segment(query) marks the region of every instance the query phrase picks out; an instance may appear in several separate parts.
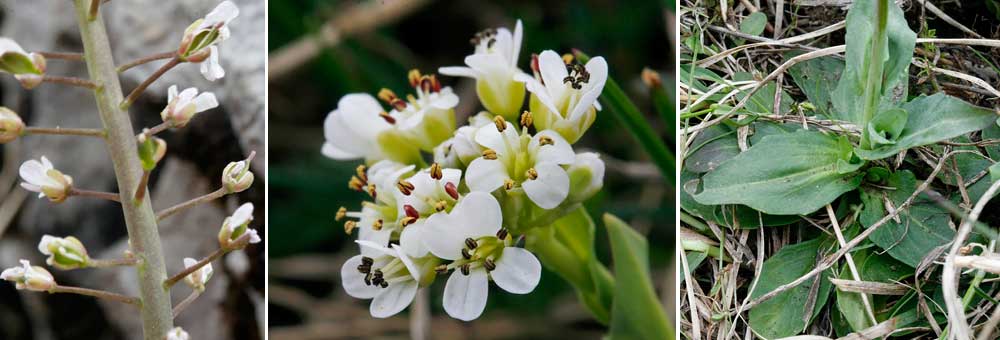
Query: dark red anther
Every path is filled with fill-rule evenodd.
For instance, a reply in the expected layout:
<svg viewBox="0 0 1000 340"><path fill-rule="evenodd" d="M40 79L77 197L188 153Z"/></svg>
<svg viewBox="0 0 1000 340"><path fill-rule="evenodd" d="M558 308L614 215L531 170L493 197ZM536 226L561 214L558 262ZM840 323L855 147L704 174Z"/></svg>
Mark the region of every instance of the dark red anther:
<svg viewBox="0 0 1000 340"><path fill-rule="evenodd" d="M409 205L404 205L404 211L407 217L418 218L420 217L418 212L417 211L413 206Z"/></svg>
<svg viewBox="0 0 1000 340"><path fill-rule="evenodd" d="M531 57L531 61L530 66L535 76L540 78L540 73L539 58L538 54L533 53Z"/></svg>
<svg viewBox="0 0 1000 340"><path fill-rule="evenodd" d="M445 190L448 195L454 199L457 200L459 199L459 194L455 185L453 182L447 182L445 186Z"/></svg>

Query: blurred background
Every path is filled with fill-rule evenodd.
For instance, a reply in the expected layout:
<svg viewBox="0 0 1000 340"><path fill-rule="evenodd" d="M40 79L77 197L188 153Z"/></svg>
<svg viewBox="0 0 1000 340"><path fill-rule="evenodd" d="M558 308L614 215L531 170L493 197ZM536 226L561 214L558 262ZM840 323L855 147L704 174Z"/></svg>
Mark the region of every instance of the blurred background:
<svg viewBox="0 0 1000 340"><path fill-rule="evenodd" d="M130 110L136 130L158 124L166 99L167 87L173 84L210 91L218 97L221 107L198 115L186 128L160 134L169 144L167 156L152 174L149 187L156 211L219 188L221 172L228 162L245 158L253 149L258 153L252 167L258 178L250 190L185 211L160 223L168 274L183 270L183 257L201 258L218 248L217 234L222 222L241 202L253 202L257 208L252 226L264 234L264 112L265 8L263 0L234 0L242 13L231 23L232 38L221 44L221 63L228 74L214 83L206 81L199 72L199 65L181 65L156 82ZM22 162L46 155L58 169L71 176L78 188L118 192L105 144L98 139L57 136L28 136L0 147L0 268L13 267L21 257L41 266L46 261L36 248L43 234L76 236L85 244L92 258L120 258L127 247L124 221L119 205L102 200L76 197L55 205L18 187L17 169ZM54 295L16 291L13 284L0 281L0 339L141 339L140 318L133 307L69 294ZM213 263L215 273L206 292L175 321L197 339L261 339L264 327L264 247L255 245ZM117 64L177 48L184 29L222 1L173 1L133 0L107 2L102 8ZM28 51L83 52L73 5L67 0L0 0L0 36L12 38ZM28 126L97 128L101 127L92 92L78 88L47 83L27 92L9 75L0 76L0 103L19 113ZM102 289L132 295L139 295L133 269L114 269L62 271L49 268L60 284ZM48 75L87 77L84 63L49 59ZM164 62L159 61L126 71L122 76L123 90L130 91ZM176 304L191 292L187 285L177 285L172 298Z"/></svg>
<svg viewBox="0 0 1000 340"><path fill-rule="evenodd" d="M513 339L564 338L597 339L607 331L580 306L571 287L554 274L546 271L535 291L526 295L502 294L493 286L484 316L465 324L447 317L440 304L444 284L434 284L430 295L431 319L411 318L409 310L389 319L374 319L368 314L368 301L348 297L341 286L338 270L347 258L357 253L354 236L345 235L342 224L334 221L334 215L340 205L354 211L367 196L348 190L347 183L358 162L336 162L319 154L323 140L322 121L343 95L354 92L374 94L384 86L398 93L409 93L406 72L417 67L424 73L435 72L438 67L463 65L463 58L473 51L469 39L477 32L490 27L513 27L518 17L524 21L524 39L518 65L527 71L530 55L549 48L565 54L573 47L608 60L611 76L619 82L663 139L675 126L658 118L639 74L645 66L660 72L665 87L673 89L673 29L666 25L673 21L666 1L621 1L599 0L571 1L352 1L296 0L269 2L269 183L269 334L272 339L408 338L411 322L430 327L432 339ZM667 312L674 313L673 293L674 189L645 158L642 149L613 116L599 113L593 126L575 147L575 151L599 151L608 166L603 192L586 203L593 217L608 212L618 215L648 237L653 278ZM462 100L456 110L459 126L480 109L472 79L441 77L443 84L453 87ZM610 263L606 231L598 225L597 249L604 263Z"/></svg>

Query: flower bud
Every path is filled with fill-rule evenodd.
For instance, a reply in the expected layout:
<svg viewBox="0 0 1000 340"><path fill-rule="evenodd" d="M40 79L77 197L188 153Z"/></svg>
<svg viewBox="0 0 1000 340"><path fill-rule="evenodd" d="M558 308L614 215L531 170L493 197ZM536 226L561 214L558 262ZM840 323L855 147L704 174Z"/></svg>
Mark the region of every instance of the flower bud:
<svg viewBox="0 0 1000 340"><path fill-rule="evenodd" d="M44 234L38 246L39 251L43 254L49 256L45 262L49 265L64 270L83 268L87 267L89 259L88 253L84 246L77 238L70 236L64 238L60 238Z"/></svg>
<svg viewBox="0 0 1000 340"><path fill-rule="evenodd" d="M250 187L254 181L254 177L253 173L249 171L250 166L248 161L230 162L223 171L222 182L227 192L232 193L242 192Z"/></svg>
<svg viewBox="0 0 1000 340"><path fill-rule="evenodd" d="M168 104L161 113L161 117L164 122L169 123L174 127L185 127L195 114L217 107L218 103L214 94L207 92L199 94L196 88L188 88L178 94L176 85L172 85L168 90Z"/></svg>
<svg viewBox="0 0 1000 340"><path fill-rule="evenodd" d="M29 89L33 88L42 82L42 76L45 72L46 66L46 60L42 55L35 53L29 53L24 50L14 41L8 38L0 38L0 72L9 73L13 75L21 83L24 88Z"/></svg>
<svg viewBox="0 0 1000 340"><path fill-rule="evenodd" d="M149 171L153 170L156 166L158 162L162 160L165 155L167 144L163 139L153 136L147 137L145 129L144 133L139 135L139 156L144 170Z"/></svg>
<svg viewBox="0 0 1000 340"><path fill-rule="evenodd" d="M177 51L178 56L184 61L198 62L203 61L206 56L203 52L212 46L229 38L230 34L228 23L237 17L239 13L237 6L230 1L225 1L220 4L203 18L192 23L185 31Z"/></svg>
<svg viewBox="0 0 1000 340"><path fill-rule="evenodd" d="M194 289L200 292L204 291L207 283L210 279L213 273L213 268L210 262L190 274L184 278L184 282ZM199 262L192 258L184 258L183 261L186 268L190 268Z"/></svg>
<svg viewBox="0 0 1000 340"><path fill-rule="evenodd" d="M37 266L31 266L29 261L21 259L20 262L22 266L5 269L0 275L0 279L16 283L16 289L22 290L25 289L33 291L38 291L42 292L50 290L56 286L53 276L44 268Z"/></svg>
<svg viewBox="0 0 1000 340"><path fill-rule="evenodd" d="M8 143L16 139L23 133L24 127L24 123L15 112L5 107L0 107L0 144Z"/></svg>
<svg viewBox="0 0 1000 340"><path fill-rule="evenodd" d="M40 161L32 160L27 161L20 166L19 173L23 181L20 185L27 190L39 193L39 198L44 197L48 197L51 202L58 203L62 202L72 193L72 178L55 169L52 164L45 156L42 156Z"/></svg>
<svg viewBox="0 0 1000 340"><path fill-rule="evenodd" d="M260 239L255 230L249 228L249 224L253 218L253 207L252 203L245 203L238 208L231 216L225 219L219 233L218 238L220 245L223 249L231 249L229 250L241 249L249 243L259 243ZM248 234L245 242L239 239L245 234Z"/></svg>
<svg viewBox="0 0 1000 340"><path fill-rule="evenodd" d="M180 327L175 327L169 331L165 336L165 340L189 340L189 334Z"/></svg>
<svg viewBox="0 0 1000 340"><path fill-rule="evenodd" d="M605 165L597 153L588 152L577 154L575 162L568 168L567 172L570 178L570 190L568 200L575 202L582 202L596 194L603 187L603 178L605 170Z"/></svg>

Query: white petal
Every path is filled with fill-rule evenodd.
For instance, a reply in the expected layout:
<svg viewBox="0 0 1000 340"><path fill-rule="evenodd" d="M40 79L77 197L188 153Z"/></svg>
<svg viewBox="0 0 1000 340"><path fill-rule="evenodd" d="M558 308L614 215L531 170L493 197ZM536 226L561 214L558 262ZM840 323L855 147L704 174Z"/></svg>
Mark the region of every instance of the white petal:
<svg viewBox="0 0 1000 340"><path fill-rule="evenodd" d="M168 89L168 103L173 101L177 98L178 94L177 85L171 85Z"/></svg>
<svg viewBox="0 0 1000 340"><path fill-rule="evenodd" d="M392 283L386 288L382 289L374 298L370 306L370 312L373 317L380 318L386 318L395 315L407 307L414 299L417 289L417 283L414 281L404 281L402 282Z"/></svg>
<svg viewBox="0 0 1000 340"><path fill-rule="evenodd" d="M555 98L560 98L567 87L563 82L564 78L568 76L565 63L561 57L555 52L551 50L545 50L539 56L539 66L542 79L550 95Z"/></svg>
<svg viewBox="0 0 1000 340"><path fill-rule="evenodd" d="M470 271L470 275L464 275L459 270L455 270L450 276L446 284L443 299L443 307L450 316L457 319L465 321L470 321L479 317L482 313L486 304L488 293L488 281L486 271L482 268L478 268Z"/></svg>
<svg viewBox="0 0 1000 340"><path fill-rule="evenodd" d="M535 169L539 176L534 180L525 180L521 185L530 200L543 209L551 209L556 207L567 197L569 190L569 178L564 169L558 165L554 163L545 162L536 164Z"/></svg>
<svg viewBox="0 0 1000 340"><path fill-rule="evenodd" d="M53 181L46 175L48 169L45 165L35 160L29 160L20 165L19 172L20 176L25 182L36 185L42 185L49 184Z"/></svg>
<svg viewBox="0 0 1000 340"><path fill-rule="evenodd" d="M510 66L516 69L523 37L523 30L522 23L520 19L518 19L515 28L513 36L513 40L512 53L509 59L511 63Z"/></svg>
<svg viewBox="0 0 1000 340"><path fill-rule="evenodd" d="M404 228L400 235L400 240L399 240L402 251L407 255L413 257L422 257L428 254L429 251L423 240L425 233L426 227L423 222L418 222Z"/></svg>
<svg viewBox="0 0 1000 340"><path fill-rule="evenodd" d="M544 85L536 79L526 74L516 74L513 80L525 83L527 90L531 93L551 112L558 115L558 110L555 105L554 100L548 92L545 85Z"/></svg>
<svg viewBox="0 0 1000 340"><path fill-rule="evenodd" d="M534 156L537 162L552 162L558 164L572 164L575 160L576 156L570 143L565 140L559 133L552 130L545 130L537 133L529 144L529 150L535 151ZM543 137L548 137L553 140L554 144L540 146L539 140Z"/></svg>
<svg viewBox="0 0 1000 340"><path fill-rule="evenodd" d="M466 183L472 191L492 192L503 185L505 180L510 177L506 171L506 167L498 160L490 160L479 157L472 161L467 170L466 175Z"/></svg>
<svg viewBox="0 0 1000 340"><path fill-rule="evenodd" d="M363 157L363 155L354 154L338 148L338 147L328 142L323 144L321 151L322 154L330 158L340 160L346 160L355 159Z"/></svg>
<svg viewBox="0 0 1000 340"><path fill-rule="evenodd" d="M232 2L227 0L221 3L209 13L205 17L205 23L227 23L237 17L239 13L238 7Z"/></svg>
<svg viewBox="0 0 1000 340"><path fill-rule="evenodd" d="M572 112L568 113L566 117L571 120L575 120L592 107L602 91L608 76L608 67L606 61L601 57L595 57L588 62L585 67L590 74L590 81L581 89L584 93L577 103Z"/></svg>
<svg viewBox="0 0 1000 340"><path fill-rule="evenodd" d="M389 115L395 119L396 119L396 125L399 129L403 130L407 130L415 128L421 124L425 116L425 110L420 110L412 111L412 108L408 108L408 112L404 113L393 110Z"/></svg>
<svg viewBox="0 0 1000 340"><path fill-rule="evenodd" d="M39 198L44 196L43 192L42 194L41 192L41 188L40 186L28 183L23 182L19 185L21 185L21 187L29 191L34 192L40 193L40 194Z"/></svg>
<svg viewBox="0 0 1000 340"><path fill-rule="evenodd" d="M463 197L453 209L450 215L453 219L453 223L457 224L464 235L463 240L466 238L476 238L484 236L493 236L501 229L502 221L502 212L499 204L495 197L488 193L482 192L472 192Z"/></svg>
<svg viewBox="0 0 1000 340"><path fill-rule="evenodd" d="M541 265L537 258L530 252L522 248L510 247L505 247L501 256L496 262L496 268L490 274L497 286L508 292L516 294L526 294L532 291L537 285L540 279L541 271Z"/></svg>
<svg viewBox="0 0 1000 340"><path fill-rule="evenodd" d="M495 41L493 43L493 53L498 53L502 55L505 60L505 66L509 65L509 61L513 53L513 36L509 29L505 28L498 28L494 37Z"/></svg>
<svg viewBox="0 0 1000 340"><path fill-rule="evenodd" d="M57 238L50 235L43 235L43 236L40 242L39 241L38 249L42 254L47 255L52 255L51 251L49 251L49 245L53 242L57 240Z"/></svg>
<svg viewBox="0 0 1000 340"><path fill-rule="evenodd" d="M367 285L364 281L365 274L361 273L357 268L362 262L362 255L357 255L345 261L341 269L341 274L342 284L346 292L353 297L363 299L370 299L376 296L380 288Z"/></svg>
<svg viewBox="0 0 1000 340"><path fill-rule="evenodd" d="M26 54L26 52L16 41L9 38L0 37L0 55L5 53L12 52Z"/></svg>
<svg viewBox="0 0 1000 340"><path fill-rule="evenodd" d="M364 240L356 240L355 242L359 244L362 250L367 248L375 253L369 257L373 257L388 256L394 257L398 254L395 251L387 247L387 246Z"/></svg>
<svg viewBox="0 0 1000 340"><path fill-rule="evenodd" d="M442 169L442 178L439 183L442 187L449 182L454 184L457 187L460 183L461 178L462 174L462 170L456 169Z"/></svg>
<svg viewBox="0 0 1000 340"><path fill-rule="evenodd" d="M494 123L480 127L475 136L475 141L485 147L493 150L499 155L515 154L520 148L519 135L517 131L510 122L506 122L506 129L502 132L498 131Z"/></svg>
<svg viewBox="0 0 1000 340"><path fill-rule="evenodd" d="M196 112L201 112L218 107L218 102L214 94L210 92L204 92L195 97L193 101L196 108Z"/></svg>
<svg viewBox="0 0 1000 340"><path fill-rule="evenodd" d="M438 71L441 74L450 76L476 78L480 75L475 71L469 67L457 66L452 66L450 67L440 67Z"/></svg>
<svg viewBox="0 0 1000 340"><path fill-rule="evenodd" d="M361 136L369 141L374 141L377 134L392 126L379 116L383 109L376 99L370 95L362 93L352 93L341 98L338 103L338 110L343 111L343 122L349 124L351 129L355 130Z"/></svg>
<svg viewBox="0 0 1000 340"><path fill-rule="evenodd" d="M392 249L397 252L397 256L404 264L414 281L420 282L421 273L420 269L410 256L406 254L400 246L401 245L392 244Z"/></svg>
<svg viewBox="0 0 1000 340"><path fill-rule="evenodd" d="M426 230L423 232L427 235L433 235L433 237L426 237L422 238L424 244L431 253L440 258L448 260L456 260L462 258L461 250L464 246L465 236L457 231L462 227L455 225L452 218L448 214L442 213L438 213L431 216L424 222Z"/></svg>
<svg viewBox="0 0 1000 340"><path fill-rule="evenodd" d="M241 225L247 223L253 219L253 211L254 209L253 204L248 202L241 205L231 216L230 224L234 228Z"/></svg>
<svg viewBox="0 0 1000 340"><path fill-rule="evenodd" d="M507 70L507 64L506 57L499 54L491 54L476 54L470 55L465 58L465 63L471 68L482 75L482 77L498 77L508 75Z"/></svg>
<svg viewBox="0 0 1000 340"><path fill-rule="evenodd" d="M430 105L435 108L445 110L454 108L459 102L459 97L455 95L450 87L443 87L439 93L432 95L432 99Z"/></svg>
<svg viewBox="0 0 1000 340"><path fill-rule="evenodd" d="M219 63L219 49L215 46L210 46L210 55L208 60L202 62L200 66L200 71L207 80L212 81L225 77L225 72Z"/></svg>

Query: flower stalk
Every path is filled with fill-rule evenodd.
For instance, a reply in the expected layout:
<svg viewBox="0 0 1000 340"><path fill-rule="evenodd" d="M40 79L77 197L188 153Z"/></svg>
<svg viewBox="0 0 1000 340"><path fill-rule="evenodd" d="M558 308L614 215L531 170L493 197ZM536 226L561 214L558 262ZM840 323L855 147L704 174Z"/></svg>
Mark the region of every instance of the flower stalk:
<svg viewBox="0 0 1000 340"><path fill-rule="evenodd" d="M130 106L145 90L147 88L164 74L181 63L183 62L180 58L175 56L162 66L131 92L119 106L120 110L127 110Z"/></svg>
<svg viewBox="0 0 1000 340"><path fill-rule="evenodd" d="M47 135L57 135L82 136L103 138L107 137L105 131L100 129L78 128L68 128L56 127L52 128L36 127L25 127L24 134Z"/></svg>
<svg viewBox="0 0 1000 340"><path fill-rule="evenodd" d="M72 61L83 61L85 56L81 53L71 52L34 52L48 59L58 59Z"/></svg>
<svg viewBox="0 0 1000 340"><path fill-rule="evenodd" d="M73 188L70 192L70 196L77 196L98 198L112 201L117 202L121 202L119 195L120 194L114 193L86 190Z"/></svg>
<svg viewBox="0 0 1000 340"><path fill-rule="evenodd" d="M861 147L865 149L871 149L870 134L867 127L869 123L874 117L878 108L882 95L882 86L884 67L882 51L883 53L882 45L886 44L887 36L886 30L888 14L888 0L878 0L877 6L875 31L873 36L871 52L869 60L867 78L865 83L863 120L861 142Z"/></svg>
<svg viewBox="0 0 1000 340"><path fill-rule="evenodd" d="M164 289L170 289L175 284L183 279L192 273L209 264L232 250L240 249L243 247L237 246L232 247L221 247L196 263L186 268L182 271L172 276L163 282ZM246 246L250 239L250 234L245 234L236 240L234 244Z"/></svg>
<svg viewBox="0 0 1000 340"><path fill-rule="evenodd" d="M133 305L141 307L141 300L137 298L111 292L86 288L78 287L57 285L48 291L50 293L66 293L82 295L114 301Z"/></svg>
<svg viewBox="0 0 1000 340"><path fill-rule="evenodd" d="M175 306L172 313L175 319L179 314L193 303L201 294L200 290L194 289L190 295Z"/></svg>
<svg viewBox="0 0 1000 340"><path fill-rule="evenodd" d="M42 82L61 84L66 85L80 87L88 89L95 90L98 88L98 84L88 80L79 78L72 77L52 76L46 76L48 75L42 77Z"/></svg>
<svg viewBox="0 0 1000 340"><path fill-rule="evenodd" d="M133 258L123 258L121 259L112 259L108 260L94 259L89 259L87 263L87 267L92 268L107 268L125 266L133 266L139 263Z"/></svg>
<svg viewBox="0 0 1000 340"><path fill-rule="evenodd" d="M176 56L176 52L174 51L159 53L137 59L122 65L117 68L117 73L122 73L134 67L142 65L154 61L172 58Z"/></svg>
<svg viewBox="0 0 1000 340"><path fill-rule="evenodd" d="M190 200L176 205L161 211L156 214L157 220L162 220L172 215L197 205L211 201L222 197L227 194L227 190L224 188L220 188L220 189L196 198Z"/></svg>
<svg viewBox="0 0 1000 340"><path fill-rule="evenodd" d="M90 0L74 0L86 62L91 80L100 87L95 93L101 119L107 134L107 143L119 188L136 188L141 179L142 168L135 145L135 136L129 116L118 104L122 102L122 92L104 23L100 15L89 21ZM142 323L144 338L148 340L159 340L173 328L173 317L169 292L162 287L162 282L167 276L156 219L150 200L144 200L138 204L123 204L122 208L132 252L138 263L136 272L140 290ZM122 191L124 196L119 199L127 199L128 191Z"/></svg>

